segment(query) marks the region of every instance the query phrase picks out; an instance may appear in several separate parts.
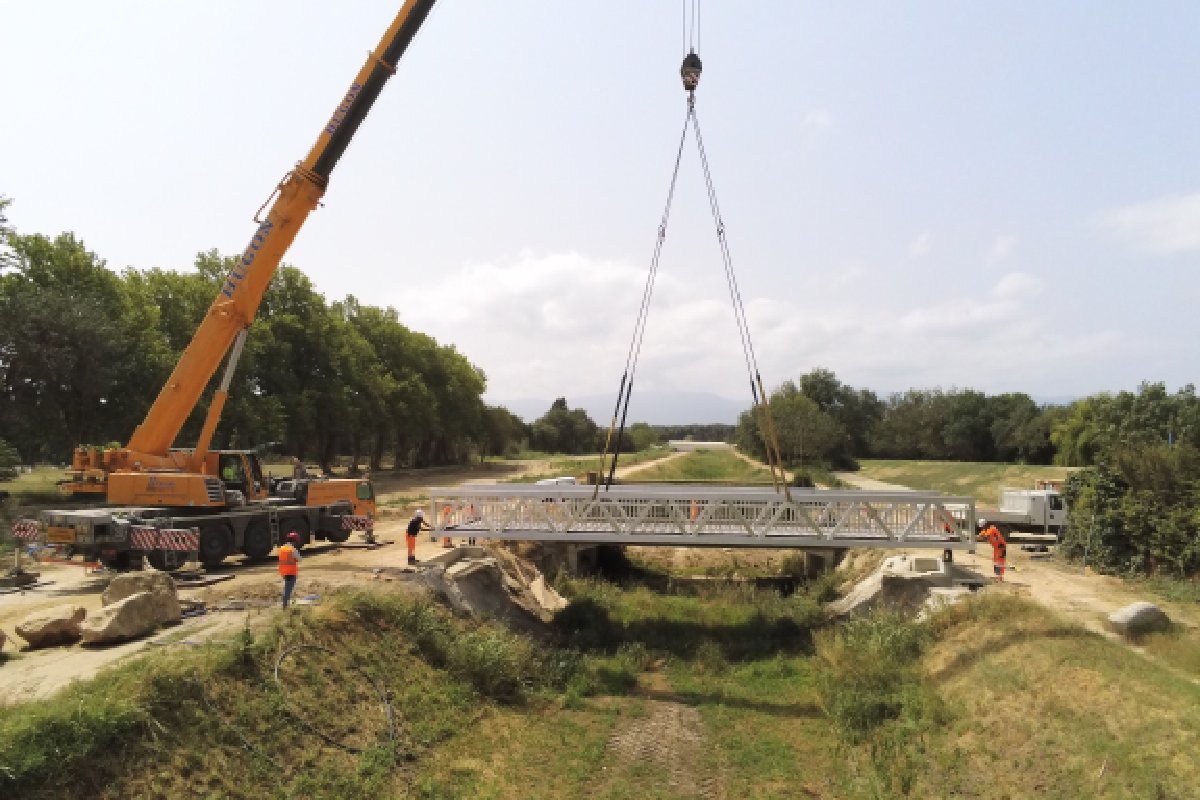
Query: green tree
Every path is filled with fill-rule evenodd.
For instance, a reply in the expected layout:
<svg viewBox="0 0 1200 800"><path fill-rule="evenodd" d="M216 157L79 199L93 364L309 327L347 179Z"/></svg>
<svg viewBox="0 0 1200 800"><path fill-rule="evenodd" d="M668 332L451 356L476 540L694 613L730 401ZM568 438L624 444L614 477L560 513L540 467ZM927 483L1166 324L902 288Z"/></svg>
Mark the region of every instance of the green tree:
<svg viewBox="0 0 1200 800"><path fill-rule="evenodd" d="M848 464L854 457L868 456L872 432L883 416L884 405L872 391L865 389L858 390L841 382L832 371L822 368L817 368L799 378L799 391L814 402L821 411L827 414L841 426L847 437L847 451L837 459Z"/></svg>
<svg viewBox="0 0 1200 800"><path fill-rule="evenodd" d="M20 463L20 457L15 448L3 439L0 439L0 480L9 480L17 476L17 468Z"/></svg>
<svg viewBox="0 0 1200 800"><path fill-rule="evenodd" d="M15 266L0 277L0 293L6 313L0 317L0 388L6 401L0 409L0 433L19 449L23 460L66 459L76 444L124 440L144 413L148 397L157 391L160 348L155 334L156 310L134 302L119 277L69 232L52 239L39 235L9 235Z"/></svg>
<svg viewBox="0 0 1200 800"><path fill-rule="evenodd" d="M548 412L532 424L530 434L532 448L547 452L573 454L582 454L594 452L598 449L599 429L583 409L570 409L565 398L561 397L555 400Z"/></svg>

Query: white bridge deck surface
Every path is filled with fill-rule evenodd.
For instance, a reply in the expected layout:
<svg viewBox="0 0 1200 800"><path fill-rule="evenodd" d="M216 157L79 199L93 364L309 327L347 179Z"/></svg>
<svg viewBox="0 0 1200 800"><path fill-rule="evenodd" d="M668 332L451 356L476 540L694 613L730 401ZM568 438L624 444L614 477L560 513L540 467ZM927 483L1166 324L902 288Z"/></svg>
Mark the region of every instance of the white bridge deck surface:
<svg viewBox="0 0 1200 800"><path fill-rule="evenodd" d="M974 499L927 492L791 489L791 500L770 487L654 484L621 484L608 488L585 485L469 484L431 490L431 519L435 532L484 539L548 541L587 544L794 548L896 547L965 550L975 550Z"/></svg>

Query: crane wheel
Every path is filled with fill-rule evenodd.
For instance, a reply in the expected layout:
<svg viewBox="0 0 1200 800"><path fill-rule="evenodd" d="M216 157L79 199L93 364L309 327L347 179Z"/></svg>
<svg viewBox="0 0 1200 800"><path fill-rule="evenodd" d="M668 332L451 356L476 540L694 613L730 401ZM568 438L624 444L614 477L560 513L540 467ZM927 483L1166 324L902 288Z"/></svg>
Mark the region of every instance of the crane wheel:
<svg viewBox="0 0 1200 800"><path fill-rule="evenodd" d="M250 560L262 560L268 557L274 545L271 539L271 533L269 527L264 522L254 522L245 530L242 551Z"/></svg>
<svg viewBox="0 0 1200 800"><path fill-rule="evenodd" d="M232 552L232 536L227 525L210 525L200 528L199 558L205 568L213 568L219 566L224 559Z"/></svg>

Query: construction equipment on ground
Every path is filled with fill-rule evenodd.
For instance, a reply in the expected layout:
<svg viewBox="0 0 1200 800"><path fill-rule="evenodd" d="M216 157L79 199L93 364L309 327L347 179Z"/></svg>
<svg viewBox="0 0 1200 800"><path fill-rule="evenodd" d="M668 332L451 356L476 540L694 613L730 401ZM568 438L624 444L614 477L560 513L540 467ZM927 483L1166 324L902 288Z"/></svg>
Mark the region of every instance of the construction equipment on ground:
<svg viewBox="0 0 1200 800"><path fill-rule="evenodd" d="M144 553L155 567L170 567L175 549L139 549L130 536L134 530L199 530L198 556L206 566L214 566L235 552L262 559L290 533L297 532L303 545L312 537L341 542L375 515L374 489L368 480L297 479L284 482L265 479L257 453L250 450L214 450L210 448L248 332L272 278L299 229L323 197L332 171L436 0L407 0L329 118L305 159L287 173L254 218L255 232L143 421L123 448L79 447L75 452L65 490L112 504L109 508L46 511L41 516L44 541L96 557L113 568L135 567ZM173 448L175 440L223 361L226 365L194 448Z"/></svg>

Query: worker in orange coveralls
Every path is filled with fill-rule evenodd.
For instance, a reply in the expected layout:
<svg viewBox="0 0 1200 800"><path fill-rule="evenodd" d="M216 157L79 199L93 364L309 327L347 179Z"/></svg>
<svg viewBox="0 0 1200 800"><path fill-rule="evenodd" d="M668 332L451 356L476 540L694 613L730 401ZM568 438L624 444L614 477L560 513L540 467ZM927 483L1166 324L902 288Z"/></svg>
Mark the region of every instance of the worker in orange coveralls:
<svg viewBox="0 0 1200 800"><path fill-rule="evenodd" d="M1006 568L1006 555L1007 543L1000 531L995 525L990 525L983 531L982 535L993 548L993 570L998 581L1003 581ZM981 527L987 524L985 520L981 520Z"/></svg>
<svg viewBox="0 0 1200 800"><path fill-rule="evenodd" d="M408 524L406 531L406 540L408 555L408 564L413 565L417 564L416 549L417 537L422 529L432 530L424 518L424 510L418 509Z"/></svg>

